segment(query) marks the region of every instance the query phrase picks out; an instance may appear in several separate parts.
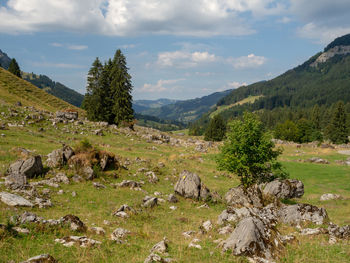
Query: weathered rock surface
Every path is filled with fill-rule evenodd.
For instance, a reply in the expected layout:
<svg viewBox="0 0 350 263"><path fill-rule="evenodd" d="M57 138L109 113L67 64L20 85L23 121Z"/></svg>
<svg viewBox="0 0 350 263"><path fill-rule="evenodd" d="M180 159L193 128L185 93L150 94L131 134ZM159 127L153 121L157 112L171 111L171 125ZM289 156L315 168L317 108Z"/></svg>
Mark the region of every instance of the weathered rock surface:
<svg viewBox="0 0 350 263"><path fill-rule="evenodd" d="M206 200L211 197L210 196L210 192L201 181L200 177L196 174L190 172L186 170L184 170L180 175L178 180L174 188L175 192L176 193L186 198L190 198L198 200L199 199Z"/></svg>
<svg viewBox="0 0 350 263"><path fill-rule="evenodd" d="M12 164L10 166L8 170L8 174L23 174L28 178L32 178L39 175L43 174L44 171L41 158L39 155L28 158L29 159L24 160L19 160Z"/></svg>
<svg viewBox="0 0 350 263"><path fill-rule="evenodd" d="M313 157L306 160L308 162L319 164L329 164L329 161L326 160L318 157Z"/></svg>
<svg viewBox="0 0 350 263"><path fill-rule="evenodd" d="M325 194L324 194L320 197L320 201L336 200L343 199L343 197L337 194L327 193Z"/></svg>
<svg viewBox="0 0 350 263"><path fill-rule="evenodd" d="M159 242L152 247L150 251L152 253L163 253L167 252L168 248L168 242L166 238L164 237L162 241Z"/></svg>
<svg viewBox="0 0 350 263"><path fill-rule="evenodd" d="M346 225L341 227L336 225L332 223L330 223L328 229L327 229L330 236L333 236L340 239L350 239L350 225Z"/></svg>
<svg viewBox="0 0 350 263"><path fill-rule="evenodd" d="M297 204L293 205L285 205L280 208L277 213L278 213L278 217L281 222L288 224L296 225L301 223L304 222L310 222L314 223L318 225L322 225L328 221L328 216L326 210L323 208L319 208L315 206L307 204Z"/></svg>
<svg viewBox="0 0 350 263"><path fill-rule="evenodd" d="M64 145L61 149L57 149L48 154L48 158L46 162L48 166L52 168L61 167L68 163L68 160L74 155L74 151L73 150L70 146Z"/></svg>
<svg viewBox="0 0 350 263"><path fill-rule="evenodd" d="M64 119L69 120L77 120L78 118L78 112L72 111L57 111L56 114L56 118Z"/></svg>
<svg viewBox="0 0 350 263"><path fill-rule="evenodd" d="M234 188L232 188L226 193L225 198L226 201L228 205L236 207L255 207L259 208L263 207L263 197L260 188L256 185L254 185L249 188L245 189L244 190L243 186L239 186Z"/></svg>
<svg viewBox="0 0 350 263"><path fill-rule="evenodd" d="M170 194L168 197L168 202L173 203L177 203L178 201L177 197L173 194Z"/></svg>
<svg viewBox="0 0 350 263"><path fill-rule="evenodd" d="M158 198L156 197L147 196L145 197L144 197L142 206L146 208L151 208L157 205L158 203Z"/></svg>
<svg viewBox="0 0 350 263"><path fill-rule="evenodd" d="M115 229L112 233L110 237L111 237L111 240L116 241L118 243L124 243L125 241L123 240L127 235L131 233L129 230L122 228L119 228Z"/></svg>
<svg viewBox="0 0 350 263"><path fill-rule="evenodd" d="M143 182L138 182L130 180L123 180L122 182L117 185L120 187L125 187L136 188L140 188L143 184Z"/></svg>
<svg viewBox="0 0 350 263"><path fill-rule="evenodd" d="M105 231L102 227L91 227L91 228L90 230L94 233L98 235L105 235L106 232Z"/></svg>
<svg viewBox="0 0 350 263"><path fill-rule="evenodd" d="M0 192L0 200L4 203L10 206L19 206L28 207L32 207L35 205L26 199L20 196L6 192Z"/></svg>
<svg viewBox="0 0 350 263"><path fill-rule="evenodd" d="M223 242L223 251L232 250L234 255L256 256L261 257L267 259L272 259L282 242L280 241L278 232L270 226L269 222L265 222L261 219L257 217L250 216L243 219L239 222L237 226L233 232L227 240Z"/></svg>
<svg viewBox="0 0 350 263"><path fill-rule="evenodd" d="M63 244L63 246L70 247L76 244L77 245L78 245L81 247L93 247L93 246L101 244L101 242L88 238L85 236L68 236L61 239L55 239L55 242Z"/></svg>
<svg viewBox="0 0 350 263"><path fill-rule="evenodd" d="M74 231L84 232L88 229L87 228L83 222L77 216L69 214L61 218L61 221L64 223L69 224L71 229Z"/></svg>
<svg viewBox="0 0 350 263"><path fill-rule="evenodd" d="M30 258L25 261L21 262L22 263L55 263L59 262L50 255L48 254L43 254L41 255L40 255Z"/></svg>
<svg viewBox="0 0 350 263"><path fill-rule="evenodd" d="M5 186L13 190L20 189L24 188L27 184L27 178L24 174L14 173L10 173L5 179Z"/></svg>
<svg viewBox="0 0 350 263"><path fill-rule="evenodd" d="M263 188L263 194L266 195L272 196L281 199L299 198L303 196L304 192L304 186L302 182L298 180L287 179L285 180L275 180L266 184Z"/></svg>

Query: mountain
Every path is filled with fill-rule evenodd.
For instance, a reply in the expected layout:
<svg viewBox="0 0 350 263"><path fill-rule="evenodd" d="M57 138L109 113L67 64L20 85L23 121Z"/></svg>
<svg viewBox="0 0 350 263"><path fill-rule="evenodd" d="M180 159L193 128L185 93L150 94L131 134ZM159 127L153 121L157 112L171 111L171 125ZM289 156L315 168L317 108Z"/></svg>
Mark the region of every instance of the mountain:
<svg viewBox="0 0 350 263"><path fill-rule="evenodd" d="M210 110L220 99L232 91L231 90L227 90L222 92L218 92L202 97L189 100L177 101L177 102L159 107L155 107L142 110L143 111L137 112L145 115L154 116L162 119L175 120L180 122L187 123L193 121L197 119L204 113Z"/></svg>
<svg viewBox="0 0 350 263"><path fill-rule="evenodd" d="M33 106L38 109L54 112L58 110L67 109L73 109L78 111L82 113L82 110L42 90L30 83L22 79L17 77L11 73L4 69L0 67L0 104L13 104L17 102L21 102L23 106Z"/></svg>
<svg viewBox="0 0 350 263"><path fill-rule="evenodd" d="M81 94L72 89L69 88L59 82L55 82L48 77L44 75L37 75L33 73L29 73L23 72L22 74L22 78L30 82L34 85L41 89L45 90L46 92L59 98L75 106L80 107L85 96ZM0 67L5 68L3 69L8 69L11 59L6 53L3 53L0 49Z"/></svg>
<svg viewBox="0 0 350 263"><path fill-rule="evenodd" d="M172 104L177 102L177 100L162 98L161 99L153 100L137 100L133 101L133 107L134 111L138 113L146 110L152 108L158 108L165 105Z"/></svg>
<svg viewBox="0 0 350 263"><path fill-rule="evenodd" d="M36 86L42 89L48 93L57 97L75 106L80 107L85 96L81 94L72 89L69 88L59 82L55 82L45 75L37 75L33 73L23 73L21 77Z"/></svg>
<svg viewBox="0 0 350 263"><path fill-rule="evenodd" d="M0 51L0 67L7 69L8 69L9 66L11 61L11 57L10 59L7 54L1 51L1 48Z"/></svg>
<svg viewBox="0 0 350 263"><path fill-rule="evenodd" d="M336 39L326 47L324 51L317 54L301 65L288 71L272 80L260 82L236 89L218 101L217 108L224 107L228 108L220 113L227 117L239 115L245 110L255 111L260 110L271 110L282 107L297 108L309 108L315 105L322 105L329 106L340 100L346 102L350 102L350 34ZM239 102L250 97L258 98L251 102L243 104L239 104Z"/></svg>

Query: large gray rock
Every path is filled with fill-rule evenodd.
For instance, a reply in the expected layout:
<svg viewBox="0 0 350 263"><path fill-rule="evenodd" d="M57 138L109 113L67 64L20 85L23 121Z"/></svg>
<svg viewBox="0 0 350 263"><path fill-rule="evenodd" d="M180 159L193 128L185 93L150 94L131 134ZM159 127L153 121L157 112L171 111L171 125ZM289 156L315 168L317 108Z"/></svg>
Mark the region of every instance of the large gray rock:
<svg viewBox="0 0 350 263"><path fill-rule="evenodd" d="M344 239L350 239L350 225L346 225L341 227L336 225L332 223L330 223L327 230L328 230L329 235L333 236L337 238Z"/></svg>
<svg viewBox="0 0 350 263"><path fill-rule="evenodd" d="M315 206L307 204L297 204L293 205L283 205L277 212L278 216L278 220L284 223L293 225L297 225L303 222L310 222L314 223L318 225L322 225L328 221L328 216L326 210L323 208L319 208Z"/></svg>
<svg viewBox="0 0 350 263"><path fill-rule="evenodd" d="M5 186L13 190L20 189L24 188L27 184L27 179L25 175L23 174L16 173L12 173L6 177L5 180Z"/></svg>
<svg viewBox="0 0 350 263"><path fill-rule="evenodd" d="M6 192L0 192L0 200L4 203L10 206L17 206L32 207L34 206L31 202L24 198L20 196Z"/></svg>
<svg viewBox="0 0 350 263"><path fill-rule="evenodd" d="M40 255L30 258L25 261L21 262L22 263L54 263L59 262L50 255L48 254L43 254L41 255Z"/></svg>
<svg viewBox="0 0 350 263"><path fill-rule="evenodd" d="M78 112L72 112L74 111L70 112L58 111L56 113L56 117L59 118L69 120L77 120L78 118Z"/></svg>
<svg viewBox="0 0 350 263"><path fill-rule="evenodd" d="M71 226L69 227L74 231L85 232L87 229L86 225L80 220L77 216L69 214L61 218L60 221Z"/></svg>
<svg viewBox="0 0 350 263"><path fill-rule="evenodd" d="M260 208L263 207L263 197L260 188L256 185L254 185L246 189L242 186L237 186L239 187L232 188L226 193L225 198L227 204L231 206L238 207L256 207Z"/></svg>
<svg viewBox="0 0 350 263"><path fill-rule="evenodd" d="M176 193L186 198L190 198L198 200L200 199L205 200L209 198L210 198L210 192L208 188L202 183L200 178L197 174L184 170L180 175L178 180L174 188L175 192Z"/></svg>
<svg viewBox="0 0 350 263"><path fill-rule="evenodd" d="M52 168L63 167L74 154L74 152L72 148L70 146L64 145L61 149L57 149L48 154L47 165Z"/></svg>
<svg viewBox="0 0 350 263"><path fill-rule="evenodd" d="M233 232L228 239L224 241L223 246L223 251L232 250L234 255L242 255L250 257L256 256L268 259L272 259L277 251L279 246L282 246L282 243L279 237L279 233L275 229L270 226L270 224L257 217L250 216L241 220L238 224Z"/></svg>
<svg viewBox="0 0 350 263"><path fill-rule="evenodd" d="M271 196L282 199L299 198L303 196L304 192L304 186L302 182L298 180L293 180L291 179L281 180L278 179L268 183L263 188L263 194Z"/></svg>
<svg viewBox="0 0 350 263"><path fill-rule="evenodd" d="M43 174L44 171L41 157L38 155L29 158L25 160L19 160L12 164L10 166L8 170L8 174L23 174L28 178L32 178L39 175Z"/></svg>

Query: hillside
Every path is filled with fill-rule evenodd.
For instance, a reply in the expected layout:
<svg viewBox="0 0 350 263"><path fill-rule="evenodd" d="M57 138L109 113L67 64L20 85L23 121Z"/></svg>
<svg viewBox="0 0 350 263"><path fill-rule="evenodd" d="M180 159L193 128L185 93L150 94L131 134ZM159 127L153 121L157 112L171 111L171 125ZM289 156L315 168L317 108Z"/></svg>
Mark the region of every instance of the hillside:
<svg viewBox="0 0 350 263"><path fill-rule="evenodd" d="M54 96L49 94L28 82L15 76L6 70L0 67L0 102L5 103L13 104L19 101L25 106L34 106L35 108L49 111L54 112L62 109L73 108L82 112L83 111L68 103Z"/></svg>
<svg viewBox="0 0 350 263"><path fill-rule="evenodd" d="M189 100L179 101L175 103L166 105L161 107L147 109L140 112L141 114L153 116L163 119L167 119L174 120L186 123L190 122L197 119L204 113L210 110L220 99L228 94L232 90L225 90L227 91L213 93L207 96Z"/></svg>
<svg viewBox="0 0 350 263"><path fill-rule="evenodd" d="M292 178L303 181L303 197L286 200L276 200L263 208L251 206L260 202L259 191L248 195L242 194L237 200L248 203L248 208L227 204L224 197L230 189L239 185L239 179L236 175L218 171L215 160L219 144L207 143L190 136L164 133L136 126L134 131L82 120L78 123L58 123L53 127L51 115L44 113L42 120L20 127L26 116L36 114L30 109L12 105L8 106L0 104L0 122L8 127L1 131L0 148L0 262L57 262L27 260L38 255L48 254L58 261L66 263L87 262L135 263L146 262L155 244L164 241L166 245L158 245L155 250L157 262L200 263L235 263L252 262L242 251L241 256L235 256L231 250L227 251L218 243L233 241L249 249L254 249L257 239L263 248L259 251L269 251L271 245L280 240L276 257L272 262L281 263L341 263L348 262L350 252L349 229L350 197L349 180L350 166L346 165L347 156L338 152L348 152L347 148L323 148L312 145L283 144L284 152L280 159ZM18 186L7 183L11 180L3 176L9 167L18 160L40 154L45 170L43 174L34 178L28 178ZM174 192L174 184L196 173L213 195L213 199L208 201L186 198ZM79 165L78 161L96 157L92 147L104 156L115 156L117 165L102 171L97 169L101 164L100 160L94 167L94 178L89 179ZM71 146L75 152L67 162L76 164L75 168L63 164L48 168L48 153L53 159L62 149L62 144ZM9 193L26 199L33 207L14 206L4 199ZM289 208L289 223L281 223L279 218L270 212L285 211L284 206ZM320 201L320 197L327 192L339 195L344 199ZM309 159L316 156L330 163L309 163ZM246 230L236 238L235 234L243 225ZM255 221L241 221L252 215ZM102 132L104 136L95 135L96 128ZM198 185L189 181L188 189ZM282 187L283 193L290 191L289 187ZM81 162L86 168L93 164ZM325 217L335 224L324 221L320 224ZM305 213L301 220L300 213ZM247 240L255 239L250 244ZM91 152L83 152L86 148Z"/></svg>
<svg viewBox="0 0 350 263"><path fill-rule="evenodd" d="M22 72L22 78L28 81L34 85L50 94L55 96L77 107L80 107L85 96L81 94L72 89L69 88L59 82L56 82L49 78L48 76L31 73ZM5 68L3 69L8 69L11 59L8 55L0 50L0 67Z"/></svg>
<svg viewBox="0 0 350 263"><path fill-rule="evenodd" d="M256 83L234 90L229 94L221 99L217 104L218 106L231 105L251 96L262 96L251 104L237 105L221 113L227 116L235 116L245 110L255 111L260 110L271 110L282 107L299 108L309 108L315 105L323 106L321 105L329 106L338 101L350 102L350 52L345 51L350 47L350 34L338 39L328 45L325 52L316 54L303 64L271 80ZM340 50L341 53L334 54L335 50ZM337 43L341 43L342 48L337 47ZM327 58L319 60L320 57Z"/></svg>
<svg viewBox="0 0 350 263"><path fill-rule="evenodd" d="M37 75L33 73L23 73L21 77L36 86L42 89L48 93L57 97L75 106L80 107L85 96L81 94L72 89L69 88L59 82L56 82L51 79L45 75Z"/></svg>
<svg viewBox="0 0 350 263"><path fill-rule="evenodd" d="M133 108L136 113L139 113L143 111L147 110L151 108L157 108L170 104L176 103L178 101L176 100L169 99L163 98L155 100L134 100L133 103Z"/></svg>

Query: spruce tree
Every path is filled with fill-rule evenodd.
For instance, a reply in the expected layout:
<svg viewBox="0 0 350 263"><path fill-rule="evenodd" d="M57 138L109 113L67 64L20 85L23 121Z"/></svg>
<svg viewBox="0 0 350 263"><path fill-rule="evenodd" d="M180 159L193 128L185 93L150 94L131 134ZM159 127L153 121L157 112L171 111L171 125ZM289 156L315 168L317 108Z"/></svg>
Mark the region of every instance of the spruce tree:
<svg viewBox="0 0 350 263"><path fill-rule="evenodd" d="M327 128L327 132L328 136L332 143L338 144L347 143L348 141L347 117L347 115L345 111L344 102L340 101L336 104L331 122Z"/></svg>
<svg viewBox="0 0 350 263"><path fill-rule="evenodd" d="M114 117L114 121L117 125L124 124L130 124L132 127L132 122L134 118L134 113L132 107L132 97L131 93L132 89L131 77L128 73L128 69L126 63L126 58L122 53L120 49L118 49L115 54L112 62L111 69L111 90L112 94L113 106L112 112Z"/></svg>
<svg viewBox="0 0 350 263"><path fill-rule="evenodd" d="M226 132L226 124L222 117L218 114L211 119L208 127L205 132L205 137L203 138L207 141L219 141L223 140L224 137Z"/></svg>
<svg viewBox="0 0 350 263"><path fill-rule="evenodd" d="M10 63L8 70L10 72L20 78L22 78L21 73L20 67L19 66L16 60L16 59L13 58Z"/></svg>

